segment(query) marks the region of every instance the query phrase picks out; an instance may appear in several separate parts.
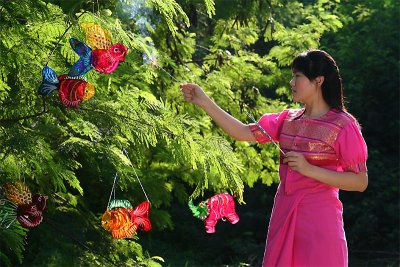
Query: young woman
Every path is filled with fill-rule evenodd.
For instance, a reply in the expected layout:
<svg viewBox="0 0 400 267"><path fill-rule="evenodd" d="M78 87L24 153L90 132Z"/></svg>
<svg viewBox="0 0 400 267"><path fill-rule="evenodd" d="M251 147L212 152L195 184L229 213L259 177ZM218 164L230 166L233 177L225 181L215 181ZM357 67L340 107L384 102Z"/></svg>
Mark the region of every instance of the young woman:
<svg viewBox="0 0 400 267"><path fill-rule="evenodd" d="M356 119L346 111L343 101L341 78L335 60L327 53L320 50L309 50L296 57L292 65L293 76L290 85L294 101L303 103L305 108L284 110L279 113L263 115L258 122L270 135L274 141L278 141L285 154L281 154L280 167L280 183L276 194L268 231L263 266L348 266L347 247L342 218L342 204L338 197L338 190L357 191L363 192L367 188L368 180L366 164L367 156L367 148ZM270 141L255 124L244 124L225 112L208 97L198 85L189 83L180 85L185 100L202 107L226 133L238 140L264 143Z"/></svg>

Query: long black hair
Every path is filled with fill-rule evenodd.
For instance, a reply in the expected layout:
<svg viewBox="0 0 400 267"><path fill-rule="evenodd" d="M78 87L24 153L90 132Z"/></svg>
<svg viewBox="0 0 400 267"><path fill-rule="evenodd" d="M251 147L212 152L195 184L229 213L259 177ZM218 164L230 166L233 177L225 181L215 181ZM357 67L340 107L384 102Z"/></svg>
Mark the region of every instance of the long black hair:
<svg viewBox="0 0 400 267"><path fill-rule="evenodd" d="M338 67L335 61L327 52L320 50L316 50L312 49L302 53L295 58L293 62L291 67L293 71L297 71L303 73L309 80L313 80L319 76L324 76L324 80L322 84L322 95L324 100L331 108L335 108L342 112L346 112L346 109L344 103L342 88L342 80L339 71Z"/></svg>

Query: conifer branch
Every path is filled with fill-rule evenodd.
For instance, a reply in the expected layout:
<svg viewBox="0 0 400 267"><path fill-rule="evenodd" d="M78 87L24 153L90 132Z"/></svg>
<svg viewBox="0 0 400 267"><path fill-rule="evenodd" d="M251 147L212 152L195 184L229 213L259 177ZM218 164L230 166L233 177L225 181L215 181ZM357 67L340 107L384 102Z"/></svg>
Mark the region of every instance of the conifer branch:
<svg viewBox="0 0 400 267"><path fill-rule="evenodd" d="M17 117L13 118L0 119L0 125L6 125L8 123L14 122L18 122L22 120L27 119L38 117L46 113L47 113L45 102L44 98L43 100L43 109L42 111L37 113L24 116Z"/></svg>
<svg viewBox="0 0 400 267"><path fill-rule="evenodd" d="M220 59L217 57L215 58L199 59L197 60L185 61L181 62L184 64L191 63L202 63L206 61L212 61Z"/></svg>
<svg viewBox="0 0 400 267"><path fill-rule="evenodd" d="M123 115L112 112L111 113L100 109L90 108L90 109L88 108L80 107L80 109L88 111L91 111L103 114L110 115L116 117L125 119L151 127L156 128L164 132L173 136L175 136L175 134L165 129L160 129L146 122L139 120Z"/></svg>
<svg viewBox="0 0 400 267"><path fill-rule="evenodd" d="M91 251L93 254L97 255L101 258L105 260L114 266L120 266L108 258L104 256L100 253L96 253L89 247L81 241L75 238L71 235L62 230L62 227L56 227L54 223L55 222L48 218L45 218L47 219L43 221L46 223L51 227L58 233L59 232L61 233L83 248L83 249Z"/></svg>
<svg viewBox="0 0 400 267"><path fill-rule="evenodd" d="M75 23L70 23L70 25L66 28L64 32L59 38L55 46L49 55L45 65L47 66L50 60L52 55L58 46L60 42L65 35L72 26ZM76 21L79 21L79 18L87 12L85 9L77 18Z"/></svg>

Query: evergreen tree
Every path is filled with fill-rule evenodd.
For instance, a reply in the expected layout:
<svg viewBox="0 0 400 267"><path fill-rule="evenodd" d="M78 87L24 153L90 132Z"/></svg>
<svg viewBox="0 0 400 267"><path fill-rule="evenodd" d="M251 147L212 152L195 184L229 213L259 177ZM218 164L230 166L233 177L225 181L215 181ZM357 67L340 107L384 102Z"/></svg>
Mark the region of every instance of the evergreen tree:
<svg viewBox="0 0 400 267"><path fill-rule="evenodd" d="M244 122L249 122L244 110L257 117L266 112L274 112L297 105L291 103L288 83L291 73L289 65L294 57L303 50L320 47L321 38L330 33L333 37L349 18L349 13L339 11L340 1L232 0L177 1L173 0L116 0L94 1L25 0L15 1L0 0L0 108L0 185L24 180L33 193L39 192L50 197L43 221L38 227L27 230L14 223L8 228L0 228L1 265L97 265L158 266L165 260L167 265L176 266L194 263L227 264L242 262L258 265L262 253L266 227L260 227L268 218L267 206L272 204L273 190L264 186L275 186L279 179L276 170L280 152L271 144L261 146L244 142L237 142L225 135L203 111L191 105L184 104L178 87L181 82L194 82L200 84L220 106ZM94 22L111 32L113 42L121 42L129 48L129 53L111 75L102 74L93 70L88 73L88 81L95 86L96 94L76 109L64 108L55 92L46 97L39 95L37 90L42 81L41 72L45 65L52 67L58 75L66 74L78 58L69 44L69 37L85 40L81 22ZM154 229L149 233L140 232L131 239L115 240L101 226L101 217L107 206L116 173L116 198L129 200L134 206L146 199L136 172L151 203L150 218ZM200 236L203 230L190 214L187 204L188 198L203 199L220 192L228 192L236 196L237 208L243 212L242 226L230 230L213 239ZM209 258L212 252L221 254L229 249L237 258ZM248 205L265 205L262 210L248 210ZM178 248L185 249L185 253L174 257ZM244 188L251 188L255 195L245 194ZM188 236L195 242L188 248ZM129 155L121 152L125 147ZM351 34L344 32L344 38Z"/></svg>
<svg viewBox="0 0 400 267"><path fill-rule="evenodd" d="M60 263L74 265L88 261L99 264L157 265L161 258L148 256L134 239L130 241L112 241L108 234L100 227L100 218L105 209L115 172L119 174L116 192L120 198L125 198L136 204L143 200L143 194L129 162L132 161L149 196L152 204L151 219L156 230L172 226L171 218L162 208L170 204L173 193L182 200L191 195L195 197L207 189L215 191L226 190L233 193L242 201L243 182L239 175L242 165L224 139L213 136L202 136L197 131L199 123L186 115L172 110L169 104L152 94L151 87L155 85L158 70L142 63L142 54L150 49L145 37L136 33L133 23L123 24L112 12L118 12L119 3L113 1L91 4L85 1L62 3L58 6L49 1L2 1L0 6L1 18L0 56L2 60L0 91L0 99L3 112L0 119L1 129L1 184L24 181L32 191L50 196L42 225L28 232L27 242L24 242L24 232L18 225L1 230L1 248L10 248L1 252L3 264L11 265L22 261L23 244L31 249L23 262L27 264L47 265ZM68 44L68 39L72 36L84 41L84 34L79 24L86 21L97 23L111 32L115 41L122 42L132 49L125 62L111 75L104 75L91 71L87 78L96 88L95 98L81 104L78 109L68 109L62 106L55 92L44 98L38 94L37 89L42 81L41 70L47 63L60 75L66 73L78 58ZM171 33L175 33L174 20L187 17L176 2L153 1L149 3L164 16L164 23ZM129 152L129 159L120 151L125 147ZM55 240L50 237L59 234L61 239ZM34 246L36 242L50 245ZM193 188L194 192L187 191L186 187Z"/></svg>

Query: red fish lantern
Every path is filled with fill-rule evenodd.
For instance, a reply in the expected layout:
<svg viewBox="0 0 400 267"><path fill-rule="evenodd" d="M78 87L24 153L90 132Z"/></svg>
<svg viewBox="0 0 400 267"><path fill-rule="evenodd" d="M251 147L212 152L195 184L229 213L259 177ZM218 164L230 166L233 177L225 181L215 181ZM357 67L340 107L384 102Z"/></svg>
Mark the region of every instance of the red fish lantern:
<svg viewBox="0 0 400 267"><path fill-rule="evenodd" d="M94 86L89 83L81 78L72 78L67 75L61 75L59 78L60 84L59 93L59 97L63 105L70 108L77 108L83 100L87 100L91 98L94 94Z"/></svg>
<svg viewBox="0 0 400 267"><path fill-rule="evenodd" d="M129 238L136 234L137 229L144 231L150 231L152 227L149 219L149 215L150 203L147 201L141 202L134 210L129 201L125 200L113 200L107 209L104 213L102 217L102 225L104 229L111 232L113 238L117 239L122 238Z"/></svg>
<svg viewBox="0 0 400 267"><path fill-rule="evenodd" d="M8 183L3 185L4 192L9 201L16 205L14 206L4 200L0 202L5 204L0 207L7 208L14 207L14 210L7 215L11 216L15 219L16 218L23 228L32 228L38 226L42 222L43 216L43 212L46 207L47 196L36 194L32 197L30 190L26 185L20 182L17 182L13 184ZM10 218L3 218L4 221L10 221Z"/></svg>
<svg viewBox="0 0 400 267"><path fill-rule="evenodd" d="M207 233L215 233L215 227L219 219L226 219L233 224L235 224L239 221L239 217L235 210L235 203L232 196L226 193L221 193L214 196L205 201L201 202L196 207L191 199L189 202L189 206L194 216L204 221L205 227Z"/></svg>
<svg viewBox="0 0 400 267"><path fill-rule="evenodd" d="M87 82L86 78L84 76L70 77L65 74L58 77L57 76L54 70L47 66L45 66L42 72L43 81L39 88L39 93L45 96L49 95L51 92L57 89L59 90L59 98L63 105L69 108L76 108L80 105L83 100L88 100L95 94L95 90L93 85Z"/></svg>
<svg viewBox="0 0 400 267"><path fill-rule="evenodd" d="M20 224L25 228L32 228L37 226L42 222L43 218L43 211L45 210L48 197L43 195L35 194L32 198L32 202L28 204L24 205L19 205L17 208L17 219Z"/></svg>
<svg viewBox="0 0 400 267"><path fill-rule="evenodd" d="M111 35L109 31L94 23L90 22L85 22L81 24L86 34L86 44L74 38L70 38L70 44L73 49L81 58L73 65L68 74L71 77L82 75L94 68L96 71L107 74L112 73L118 66L120 61L124 61L126 54L128 53L128 49L125 45L118 43L111 45Z"/></svg>

